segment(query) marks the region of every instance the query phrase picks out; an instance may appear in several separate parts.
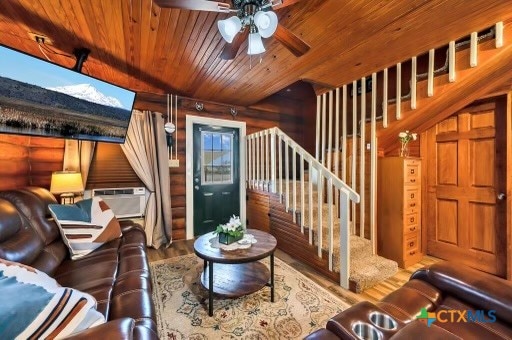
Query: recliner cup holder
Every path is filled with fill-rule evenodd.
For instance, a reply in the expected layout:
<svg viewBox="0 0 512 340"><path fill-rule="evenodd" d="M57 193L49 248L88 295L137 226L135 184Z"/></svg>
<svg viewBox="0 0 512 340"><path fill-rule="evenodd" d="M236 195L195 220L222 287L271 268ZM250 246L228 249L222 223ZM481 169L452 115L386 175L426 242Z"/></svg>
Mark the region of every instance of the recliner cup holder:
<svg viewBox="0 0 512 340"><path fill-rule="evenodd" d="M379 340L381 339L381 335L379 331L372 325L367 323L361 322L357 322L352 325L352 330L356 335L359 339L368 340Z"/></svg>
<svg viewBox="0 0 512 340"><path fill-rule="evenodd" d="M398 326L398 324L393 318L386 314L376 311L373 312L369 314L371 315L369 316L371 323L379 328L387 330L396 330Z"/></svg>

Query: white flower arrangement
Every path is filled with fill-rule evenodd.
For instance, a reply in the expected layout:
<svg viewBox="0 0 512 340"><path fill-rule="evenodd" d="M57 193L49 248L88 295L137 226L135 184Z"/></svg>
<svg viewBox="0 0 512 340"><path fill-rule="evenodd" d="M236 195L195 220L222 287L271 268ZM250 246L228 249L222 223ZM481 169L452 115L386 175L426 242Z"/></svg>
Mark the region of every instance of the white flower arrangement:
<svg viewBox="0 0 512 340"><path fill-rule="evenodd" d="M408 143L412 140L417 140L417 133L412 133L407 130L399 133L398 136L399 139L401 144L400 151L400 157L404 157L408 156L407 151L406 153Z"/></svg>
<svg viewBox="0 0 512 340"><path fill-rule="evenodd" d="M223 233L228 234L234 237L239 237L243 235L244 231L244 229L241 221L239 216L237 216L233 215L230 219L228 223L224 224L221 224L217 226L215 233Z"/></svg>

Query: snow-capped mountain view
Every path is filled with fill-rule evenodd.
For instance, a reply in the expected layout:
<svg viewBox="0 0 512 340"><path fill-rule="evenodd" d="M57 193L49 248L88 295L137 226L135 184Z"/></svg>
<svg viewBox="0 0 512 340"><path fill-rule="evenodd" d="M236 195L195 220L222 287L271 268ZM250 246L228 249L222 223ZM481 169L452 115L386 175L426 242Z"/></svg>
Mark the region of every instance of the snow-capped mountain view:
<svg viewBox="0 0 512 340"><path fill-rule="evenodd" d="M46 89L62 93L84 100L94 103L112 107L124 108L120 101L117 98L105 95L98 90L93 86L89 84L80 84L76 85L65 86L55 87L50 87Z"/></svg>

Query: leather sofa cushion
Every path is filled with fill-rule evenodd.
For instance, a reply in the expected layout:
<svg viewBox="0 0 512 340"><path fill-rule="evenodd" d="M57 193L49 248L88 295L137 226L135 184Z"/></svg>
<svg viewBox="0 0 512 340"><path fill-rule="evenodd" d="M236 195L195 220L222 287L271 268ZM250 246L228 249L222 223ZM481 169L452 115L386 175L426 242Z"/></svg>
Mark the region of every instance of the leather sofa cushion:
<svg viewBox="0 0 512 340"><path fill-rule="evenodd" d="M36 234L34 230L28 226L28 223L24 217L20 215L13 204L6 200L0 198L0 229L0 258L29 265L35 260L42 250L43 244L41 240Z"/></svg>
<svg viewBox="0 0 512 340"><path fill-rule="evenodd" d="M406 283L399 289L391 293L382 299L377 305L387 312L396 319L405 322L415 320L417 315L420 313L422 308L426 308L428 312L435 310L439 305L441 303L442 295L438 289L427 283L419 280L411 280Z"/></svg>
<svg viewBox="0 0 512 340"><path fill-rule="evenodd" d="M492 309L496 310L496 316L506 322L512 324L512 282L490 275L468 267L458 266L445 262L440 262L415 272L410 279L419 279L428 283L436 287L446 295L450 295L473 306L477 309Z"/></svg>

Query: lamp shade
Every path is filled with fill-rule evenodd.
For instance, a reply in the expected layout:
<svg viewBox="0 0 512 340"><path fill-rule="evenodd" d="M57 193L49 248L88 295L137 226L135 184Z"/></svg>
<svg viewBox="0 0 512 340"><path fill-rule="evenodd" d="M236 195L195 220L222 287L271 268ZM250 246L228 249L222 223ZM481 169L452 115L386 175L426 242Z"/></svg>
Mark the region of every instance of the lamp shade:
<svg viewBox="0 0 512 340"><path fill-rule="evenodd" d="M263 43L261 37L259 33L251 33L250 35L249 33L248 53L250 55L260 54L266 51L263 45Z"/></svg>
<svg viewBox="0 0 512 340"><path fill-rule="evenodd" d="M219 31L226 42L231 43L236 35L241 29L242 26L241 21L237 16L234 16L227 19L218 21L218 27Z"/></svg>
<svg viewBox="0 0 512 340"><path fill-rule="evenodd" d="M83 192L84 188L81 174L76 172L70 171L58 171L58 172L52 172L50 191L55 194L70 193Z"/></svg>
<svg viewBox="0 0 512 340"><path fill-rule="evenodd" d="M272 11L262 12L264 11L258 11L254 17L254 23L258 29L259 34L264 38L268 38L274 34L277 28L278 20L277 15Z"/></svg>

